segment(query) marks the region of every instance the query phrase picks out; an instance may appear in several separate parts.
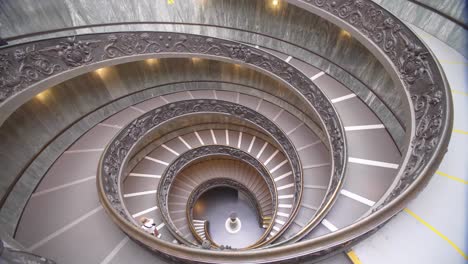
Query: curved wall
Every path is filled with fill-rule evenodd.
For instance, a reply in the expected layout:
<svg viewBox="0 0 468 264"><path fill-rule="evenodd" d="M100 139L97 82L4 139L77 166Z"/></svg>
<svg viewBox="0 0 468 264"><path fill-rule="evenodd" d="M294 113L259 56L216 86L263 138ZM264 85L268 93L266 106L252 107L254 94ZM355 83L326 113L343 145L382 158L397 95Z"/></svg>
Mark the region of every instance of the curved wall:
<svg viewBox="0 0 468 264"><path fill-rule="evenodd" d="M448 126L444 126L444 130L443 132L445 133L451 129L451 124L448 124ZM434 158L431 157L431 164L434 166L438 165L437 162L433 162ZM442 147L446 147L446 145L444 141L443 143L439 144L438 147L440 146ZM450 117L450 109L449 110L448 108L447 113L449 113L447 116ZM437 64L433 61L431 62L434 63L430 66L434 66L434 64ZM450 103L450 98L447 99L448 103ZM442 91L445 92L447 92L447 89L446 89ZM447 136L446 138L445 136L444 139L448 140ZM440 158L442 157L437 157L437 159ZM445 85L444 88L447 88ZM443 75L441 78L443 79ZM398 210L402 208L400 206L400 208ZM446 93L442 94L445 95ZM438 76L436 77L441 77L439 76ZM448 122L446 123L451 123L449 122ZM432 170L432 168L429 169ZM439 79L438 81L440 81ZM411 88L410 86L409 88ZM438 103L437 101L436 103ZM445 108L444 110L446 110ZM306 250L308 250L307 248Z"/></svg>
<svg viewBox="0 0 468 264"><path fill-rule="evenodd" d="M358 94L362 99L375 106L375 113L381 107L373 95L363 91L362 82L371 89L387 104L390 109L404 124L409 118L402 107L403 103L397 93L390 77L379 61L362 45L355 39L344 34L342 30L333 24L300 8L282 1L280 9L270 7L269 1L235 0L221 0L211 1L191 0L177 1L172 5L168 5L166 0L148 1L127 1L123 4L87 0L60 2L46 0L39 3L20 2L10 0L0 4L0 23L4 24L2 35L8 37L29 33L74 27L126 22L134 23L147 22L154 22L159 24L108 26L96 28L87 28L68 31L66 35L113 31L158 30L193 33L245 42L275 49L289 54L328 72ZM31 11L31 5L44 7ZM49 37L63 35L50 33ZM354 76L349 76L346 71Z"/></svg>
<svg viewBox="0 0 468 264"><path fill-rule="evenodd" d="M125 107L160 94L169 94L177 91L210 89L221 90L226 89L258 96L281 106L300 118L319 135L322 135L312 114L305 109L298 110L294 105L301 105L299 98L286 87L269 77L249 69L228 63L210 60L170 59L162 59L149 63L145 61L129 63L107 68L102 73L93 72L79 76L47 90L25 104L9 117L0 128L0 165L3 169L4 175L1 182L1 197L7 195L12 187L17 193L8 198L8 208L2 208L1 220L11 233L29 195L24 194L32 192L38 181L55 159L55 150L65 148L74 141L83 133L100 121ZM13 185L18 177L22 177L20 184ZM86 116L96 111L100 113L96 116ZM54 144L50 148L48 144L53 140ZM67 137L62 140L62 132ZM73 125L71 132L67 130ZM74 124L78 120L80 125ZM70 137L75 139L70 142Z"/></svg>
<svg viewBox="0 0 468 264"><path fill-rule="evenodd" d="M401 19L414 25L435 36L439 39L468 58L467 44L468 45L467 37L466 6L466 1L462 0L371 0L384 7ZM455 19L458 23L454 22Z"/></svg>
<svg viewBox="0 0 468 264"><path fill-rule="evenodd" d="M467 20L466 13L466 1L462 0L412 0L418 3L423 4L435 9L448 16L454 19L466 24Z"/></svg>

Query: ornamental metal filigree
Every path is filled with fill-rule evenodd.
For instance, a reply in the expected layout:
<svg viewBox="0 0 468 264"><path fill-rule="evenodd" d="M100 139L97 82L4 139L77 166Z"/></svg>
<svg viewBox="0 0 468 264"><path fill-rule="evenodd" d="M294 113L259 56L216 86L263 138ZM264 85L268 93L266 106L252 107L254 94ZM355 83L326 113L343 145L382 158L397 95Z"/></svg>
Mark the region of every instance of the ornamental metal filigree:
<svg viewBox="0 0 468 264"><path fill-rule="evenodd" d="M77 36L70 38L59 38L18 45L1 49L0 56L0 103L4 102L13 96L27 88L35 85L41 81L52 78L56 75L87 65L108 60L139 55L155 55L162 54L166 56L172 54L179 57L183 54L190 56L203 55L208 55L259 68L271 74L279 77L296 89L305 96L322 121L330 140L334 160L332 170L331 187L340 188L344 174L346 151L344 133L338 116L331 103L309 78L283 60L265 51L243 44L226 40L189 34L160 32L122 32L120 33L107 33ZM23 49L32 51L22 56L29 59L15 59L15 54L21 53ZM332 199L333 189L325 196L327 200ZM116 159L126 154L122 151ZM107 181L116 181L114 177ZM107 197L112 200L116 197ZM116 168L106 168L111 170Z"/></svg>
<svg viewBox="0 0 468 264"><path fill-rule="evenodd" d="M82 41L76 40L76 37L71 37L64 41L61 42L54 48L49 49L58 53L57 54L63 61L66 65L72 67L76 67L81 66L90 62L93 60L93 56L92 51L94 44L98 41L88 41L84 42Z"/></svg>
<svg viewBox="0 0 468 264"><path fill-rule="evenodd" d="M279 146L288 159L290 165L295 179L295 203L298 203L303 189L302 168L297 151L289 139L274 123L264 116L249 108L230 102L218 100L187 100L168 104L152 110L140 116L125 127L121 131L108 146L103 156L100 170L106 197L116 211L127 220L131 219L122 206L119 187L121 170L123 163L131 148L137 144L147 132L167 121L182 115L201 113L213 113L229 115L250 122L268 133L271 137ZM249 155L239 150L232 155L237 155L246 160L250 160ZM196 153L204 153L207 149L202 148ZM167 188L159 192L166 194ZM234 151L225 147L225 151ZM252 162L253 166L257 164Z"/></svg>
<svg viewBox="0 0 468 264"><path fill-rule="evenodd" d="M60 39L46 43L30 44L20 45L9 52L0 52L0 103L19 92L36 83L66 70L87 64L93 62L93 52L99 40L87 40L85 41L77 40L75 36L70 38Z"/></svg>
<svg viewBox="0 0 468 264"><path fill-rule="evenodd" d="M414 33L397 18L375 3L367 0L299 0L296 2L304 2L319 8L340 19L350 24L358 31L365 35L385 53L397 69L404 86L410 94L413 105L412 110L415 114L415 134L410 143L410 158L396 186L391 193L374 211L378 210L391 201L404 191L419 177L430 161L437 155L442 154L434 152L441 141L442 131L450 121L447 110L449 100L445 87L445 83L436 62L429 51Z"/></svg>
<svg viewBox="0 0 468 264"><path fill-rule="evenodd" d="M158 185L157 198L158 196L158 206L165 222L174 236L183 238L182 234L178 233L170 215L168 204L168 201L172 184L181 171L194 162L210 157L217 156L223 156L233 158L244 162L254 168L264 180L268 188L270 193L273 211L272 212L275 216L277 201L277 197L276 186L268 170L254 157L240 149L222 145L209 145L192 149L182 154L167 167L162 175ZM193 199L198 199L197 193L190 195L187 204L192 204L196 201ZM265 213L259 208L256 209L265 216ZM292 204L297 204L298 200L294 200ZM298 193L299 192L298 186L295 187ZM258 207L258 202L254 204ZM215 181L207 181L210 182L217 182ZM200 188L198 185L196 189Z"/></svg>
<svg viewBox="0 0 468 264"><path fill-rule="evenodd" d="M409 94L412 105L410 110L415 118L415 133L410 142L409 151L410 156L397 185L381 207L388 203L404 191L421 176L427 166L435 166L439 156L448 141L449 133L442 139L443 134L449 130L452 117L448 105L450 100L443 77L432 54L409 28L386 10L369 0L288 0L292 3L300 2L306 6L311 5L344 22L362 34L388 57L401 79L402 84ZM174 33L145 32L143 33L128 33L100 34L77 36L74 41L90 42L95 40L96 46L91 49L92 59L83 64L89 64L111 58L126 57L142 54L175 53L184 53L213 55L258 67L280 77L306 96L308 100L315 108L326 127L326 131L330 139L333 156L333 167L334 173L331 186L338 186L344 172L346 151L344 144L344 133L336 113L330 103L311 81L287 63L263 51L235 42L206 37ZM56 50L54 56L48 56L48 48L53 47L66 38L60 38L2 48L0 54L0 104L22 91L56 75L74 69ZM333 249L318 251L316 256L323 256ZM127 150L123 149L121 154L114 156L117 162ZM103 180L110 184L116 179L110 177ZM108 195L107 199L113 199L113 195ZM108 167L110 172L116 168ZM343 244L337 247L344 248Z"/></svg>

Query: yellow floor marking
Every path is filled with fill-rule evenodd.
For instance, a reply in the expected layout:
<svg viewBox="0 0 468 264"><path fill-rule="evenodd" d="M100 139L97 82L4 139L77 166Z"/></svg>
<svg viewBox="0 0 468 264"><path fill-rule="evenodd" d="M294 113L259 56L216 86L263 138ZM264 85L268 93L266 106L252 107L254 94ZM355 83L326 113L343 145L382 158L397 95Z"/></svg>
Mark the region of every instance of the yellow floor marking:
<svg viewBox="0 0 468 264"><path fill-rule="evenodd" d="M347 254L347 255L353 264L362 264L362 263L356 253L352 250L349 251L345 253Z"/></svg>
<svg viewBox="0 0 468 264"><path fill-rule="evenodd" d="M449 175L440 171L436 171L436 175L437 174L439 175L450 179L453 180L460 182L464 184L468 184L468 181L454 176Z"/></svg>
<svg viewBox="0 0 468 264"><path fill-rule="evenodd" d="M423 219L407 208L405 208L404 211L413 217L421 223L432 231L451 245L458 253L464 257L464 259L468 260L468 258L467 254L460 249L456 244L447 237L444 235L434 227L425 221Z"/></svg>
<svg viewBox="0 0 468 264"><path fill-rule="evenodd" d="M455 133L458 133L466 135L468 135L468 132L466 131L461 130L457 129L453 129L454 134Z"/></svg>
<svg viewBox="0 0 468 264"><path fill-rule="evenodd" d="M453 94L458 94L468 96L468 92L461 91L459 90L455 90L453 89L451 90Z"/></svg>

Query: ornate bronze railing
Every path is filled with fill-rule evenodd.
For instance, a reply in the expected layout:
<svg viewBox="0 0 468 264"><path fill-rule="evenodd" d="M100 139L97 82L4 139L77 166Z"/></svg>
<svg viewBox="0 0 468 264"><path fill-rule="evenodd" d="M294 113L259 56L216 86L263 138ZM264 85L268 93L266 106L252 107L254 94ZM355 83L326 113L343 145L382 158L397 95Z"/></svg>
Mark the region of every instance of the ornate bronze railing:
<svg viewBox="0 0 468 264"><path fill-rule="evenodd" d="M341 184L345 169L345 140L342 126L333 106L311 80L299 71L284 61L264 51L242 44L230 41L207 37L185 34L161 32L141 32L139 33L122 33L85 35L68 38L61 38L22 44L2 49L2 59L4 67L0 73L0 101L1 115L7 115L13 111L14 107L39 91L67 79L100 67L154 57L189 57L193 56L232 61L265 73L285 83L297 93L302 96L319 118L321 122L321 126L326 129L333 155L332 176L329 190L326 196L324 206L318 211L323 212L328 211L336 197ZM5 116L0 116L0 120L4 120Z"/></svg>
<svg viewBox="0 0 468 264"><path fill-rule="evenodd" d="M303 188L302 167L297 151L283 131L267 118L251 109L231 102L216 100L186 100L165 105L150 111L137 118L124 128L115 137L107 147L103 154L99 169L101 176L98 183L103 182L104 193L112 206L119 214L129 221L137 225L122 202L123 198L120 189L122 171L129 158L129 153L134 152L134 148L152 131L156 130L158 126L167 122L173 122L177 117L198 114L218 114L231 116L250 123L267 134L277 144L288 159L294 176L295 194L293 205L300 203ZM269 182L270 193L274 194L273 201L277 205L276 188L272 178L267 170L257 160L241 150L226 146L212 145L197 148L186 152L180 156L170 165L166 169L159 183L158 192L158 200L163 218L168 223L172 230L176 230L173 225L168 213L167 200L171 183L179 171L191 161L214 154L236 157L251 165ZM297 210L296 205L291 215L281 232L276 233L275 238L280 236L291 222ZM174 232L174 236L181 240L185 241L180 235Z"/></svg>
<svg viewBox="0 0 468 264"><path fill-rule="evenodd" d="M367 47L374 52L383 65L387 67L401 93L408 97L408 109L411 113L411 126L407 127L407 135L408 149L398 173L398 180L384 198L374 206L374 212L382 208L408 189L421 176L428 172L433 173L445 153L448 144L453 119L451 97L448 84L438 62L432 53L418 37L402 22L379 5L367 0L340 1L318 0L291 0L287 1L330 19L349 31L360 40Z"/></svg>
<svg viewBox="0 0 468 264"><path fill-rule="evenodd" d="M407 128L407 140L408 148L398 174L397 180L382 200L378 202L369 214L353 224L328 235L314 239L263 251L262 250L231 253L225 252L217 252L208 256L200 252L199 261L204 262L236 261L277 262L287 259L293 259L298 260L323 256L335 250L343 249L364 238L376 230L404 207L406 202L421 189L432 175L440 162L446 150L450 136L453 119L450 93L444 76L432 54L410 29L383 8L368 0L344 1L311 0L307 1L294 1L289 2L305 8L338 24L349 31L373 52L388 70L401 94L407 98L407 107L410 113L409 124ZM174 249L178 254L178 258L185 259L185 254Z"/></svg>
<svg viewBox="0 0 468 264"><path fill-rule="evenodd" d="M210 234L209 229L209 221L205 221L204 228L205 235L207 240L211 243L212 247L217 248L219 248L219 245L213 241L213 240Z"/></svg>
<svg viewBox="0 0 468 264"><path fill-rule="evenodd" d="M447 148L452 127L453 117L450 91L440 67L431 52L406 25L383 8L369 0L287 0L292 4L308 10L335 23L348 31L372 52L387 69L402 97L407 98L408 121L406 141L408 147L398 173L397 180L382 200L377 202L370 213L354 224L322 237L276 248L241 252L207 251L175 245L154 239L126 221L111 207L100 181L100 194L104 205L114 220L127 234L168 258L182 260L209 263L232 262L281 262L288 260L300 261L304 259L321 257L335 250L343 249L364 238L377 229L403 208L408 200L415 196L428 181L440 163ZM173 38L179 34L145 33L120 33L80 36L67 41L63 38L20 45L3 49L1 56L2 66L0 87L3 113L2 120L13 110L17 102L23 102L42 89L76 75L99 67L98 61L108 60L108 65L161 55L169 56L174 53L230 59L271 73L279 79L298 89L315 108L330 138L331 150L334 156L332 186L340 185L345 162L344 134L332 105L311 81L284 62L266 53L241 44L209 38L197 42L190 34L181 39ZM25 90L30 90L31 94L27 96ZM47 52L54 55L47 57ZM105 36L113 36L105 40Z"/></svg>
<svg viewBox="0 0 468 264"><path fill-rule="evenodd" d="M192 222L190 222L190 227L192 231L195 235L195 237L201 244L203 249L217 249L221 246L216 243L213 240L210 235L209 230L209 221L205 220L204 219L203 226L203 230L205 238L204 240L194 228L192 224Z"/></svg>
<svg viewBox="0 0 468 264"><path fill-rule="evenodd" d="M186 168L195 162L212 157L224 157L236 159L245 162L255 169L264 180L269 190L273 209L272 216L275 217L277 208L277 196L276 185L267 169L256 159L242 150L227 146L219 145L207 145L190 150L182 154L167 167L160 180L158 187L158 204L164 220L175 237L186 244L192 244L184 239L182 235L174 225L170 214L168 200L172 184L179 173ZM248 188L232 179L226 179L221 177L216 179L207 181L194 188L187 201L187 219L193 219L192 208L194 204L203 192L216 186L229 186L234 187L240 190L245 190L246 193L250 193ZM264 213L257 202L253 203L257 208L259 214ZM270 226L267 231L271 230Z"/></svg>

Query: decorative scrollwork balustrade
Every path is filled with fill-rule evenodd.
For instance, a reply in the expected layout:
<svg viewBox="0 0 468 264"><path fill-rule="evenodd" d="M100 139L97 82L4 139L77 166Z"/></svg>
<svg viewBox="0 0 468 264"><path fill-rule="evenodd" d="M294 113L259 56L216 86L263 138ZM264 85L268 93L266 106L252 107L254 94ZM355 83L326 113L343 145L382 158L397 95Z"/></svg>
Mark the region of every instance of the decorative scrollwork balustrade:
<svg viewBox="0 0 468 264"><path fill-rule="evenodd" d="M2 49L0 54L2 65L0 73L0 109L4 108L3 115L7 115L14 110L14 105L26 101L29 92L34 91L33 94L49 86L87 71L98 68L103 65L109 65L155 57L189 57L194 56L229 61L253 68L272 76L285 83L304 98L310 108L317 114L328 137L333 156L332 175L329 190L335 190L328 192L320 210L324 215L331 207L341 187L346 163L346 152L344 130L333 106L323 93L317 88L309 78L283 60L274 56L267 52L247 45L226 40L188 34L160 32L125 32L121 33L108 33L76 36L68 38L60 38L40 41L13 46ZM4 120L5 116L0 116L0 121ZM315 223L320 219L316 218Z"/></svg>
<svg viewBox="0 0 468 264"><path fill-rule="evenodd" d="M217 114L228 115L249 122L269 135L280 147L288 159L294 176L295 195L293 204L298 204L301 198L303 186L302 169L298 153L289 139L274 123L264 116L249 108L231 102L216 100L187 100L168 104L152 110L142 115L121 130L107 147L102 156L99 169L100 175L98 182L103 190L103 194L110 206L122 217L130 222L135 222L125 208L120 190L122 171L132 149L149 133L165 122L172 122L178 117L193 114ZM192 160L215 154L236 157L253 166L267 182L271 193L276 194L275 186L269 172L257 160L241 150L226 146L214 145L193 149L183 154L172 163L166 170L163 175L158 188L158 199L162 214L167 223L171 223L167 206L168 192L172 182L178 172ZM276 205L276 195L272 198Z"/></svg>
<svg viewBox="0 0 468 264"><path fill-rule="evenodd" d="M300 261L305 259L322 257L336 250L342 250L372 233L403 208L408 201L427 183L442 159L448 145L453 121L451 98L448 85L438 63L430 51L418 37L401 21L384 9L370 0L287 0L290 4L295 4L339 25L349 31L365 45L387 68L402 96L406 97L409 116L409 123L407 127L407 149L395 183L382 200L377 202L373 212L351 225L323 237L270 249L240 252L208 251L175 245L154 239L131 225L110 206L111 197L105 197L103 185L104 172L99 171L100 191L102 201L120 227L137 240L169 259L205 263L236 262L269 262ZM25 101L26 96L18 96L30 89L38 91L54 83L104 65L158 56L201 56L233 61L261 70L285 82L302 94L316 111L329 138L333 160L332 189L338 190L345 170L346 149L343 129L331 103L308 78L283 61L263 51L235 42L185 34L149 32L131 33L98 34L48 40L5 48L0 51L0 107L11 105L13 101ZM117 159L122 158L126 153L117 153ZM6 108L10 113L14 110Z"/></svg>
<svg viewBox="0 0 468 264"><path fill-rule="evenodd" d="M394 81L403 88L409 99L411 118L411 123L408 144L408 152L400 169L398 180L390 193L374 207L374 212L384 207L409 188L420 176L434 171L441 159L446 149L450 135L452 120L451 97L445 77L437 61L431 52L419 38L402 22L382 7L372 1L366 0L287 0L292 4L300 6L328 18L332 18L344 27L348 28L363 40L363 44L377 50L383 57L378 57L383 63L392 67L395 72L389 71L399 78Z"/></svg>
<svg viewBox="0 0 468 264"><path fill-rule="evenodd" d="M334 158L332 187L340 185L344 170L345 160L345 143L344 132L337 114L332 104L309 78L283 60L274 56L269 53L244 44L226 40L188 34L160 32L141 32L137 33L121 33L84 35L67 38L53 39L18 45L2 49L0 53L0 108L14 98L29 89L40 86L46 81L50 81L62 75L73 76L87 69L99 68L105 62L109 65L152 57L169 57L198 56L230 61L257 69L283 81L303 96L320 118L329 138Z"/></svg>
<svg viewBox="0 0 468 264"><path fill-rule="evenodd" d="M170 189L174 180L181 171L194 162L211 157L225 157L239 160L249 165L256 170L263 179L268 188L273 208L272 219L276 218L276 213L278 201L278 195L276 189L276 185L272 177L268 171L259 161L249 154L239 149L222 145L209 145L192 149L182 154L173 162L167 167L160 180L158 188L158 204L162 215L166 223L171 227L170 229L174 236L187 244L191 244L184 239L182 235L177 232L177 228L175 227L171 218L168 206L168 198L170 193ZM220 178L207 181L194 189L189 197L187 204L187 219L193 219L192 211L192 207L202 193L216 185L223 186L230 186L230 184L240 190L244 190L248 194L254 191L231 179ZM265 232L261 239L262 240L267 236L273 225L270 225ZM257 202L251 204L256 206L260 215L264 215ZM300 196L298 194L292 203L297 207L299 202L297 199ZM296 186L297 193L301 192L300 186ZM253 202L257 199L251 199Z"/></svg>

